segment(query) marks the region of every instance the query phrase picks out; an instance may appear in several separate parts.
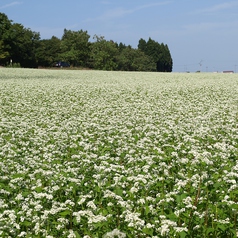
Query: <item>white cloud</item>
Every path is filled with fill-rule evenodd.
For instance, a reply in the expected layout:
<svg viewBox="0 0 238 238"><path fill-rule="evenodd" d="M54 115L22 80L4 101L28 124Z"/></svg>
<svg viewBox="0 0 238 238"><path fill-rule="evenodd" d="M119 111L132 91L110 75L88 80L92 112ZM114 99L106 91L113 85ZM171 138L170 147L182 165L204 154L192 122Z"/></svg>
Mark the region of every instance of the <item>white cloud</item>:
<svg viewBox="0 0 238 238"><path fill-rule="evenodd" d="M90 21L96 21L100 20L102 21L106 21L110 19L124 17L122 16L128 15L140 10L153 7L165 5L169 4L173 1L163 1L163 2L147 4L139 6L136 7L131 9L127 9L119 7L119 8L112 9L106 12L100 16L96 18L91 18L86 20L87 22Z"/></svg>
<svg viewBox="0 0 238 238"><path fill-rule="evenodd" d="M238 27L238 21L234 21L232 22L204 22L192 24L185 25L184 28L187 31L193 31L198 32L210 30L216 30L214 29L221 30L225 30L227 31L235 29Z"/></svg>
<svg viewBox="0 0 238 238"><path fill-rule="evenodd" d="M215 5L204 9L198 10L197 13L213 13L221 11L228 9L230 9L236 6L238 6L238 2L236 1L230 1L232 2L227 2L220 4Z"/></svg>
<svg viewBox="0 0 238 238"><path fill-rule="evenodd" d="M0 6L0 9L3 9L11 7L22 4L22 2L21 2L16 1L2 6Z"/></svg>
<svg viewBox="0 0 238 238"><path fill-rule="evenodd" d="M185 29L190 31L191 30L199 31L200 30L209 30L209 29L221 27L221 23L204 22L203 22L195 24L191 24L184 26Z"/></svg>

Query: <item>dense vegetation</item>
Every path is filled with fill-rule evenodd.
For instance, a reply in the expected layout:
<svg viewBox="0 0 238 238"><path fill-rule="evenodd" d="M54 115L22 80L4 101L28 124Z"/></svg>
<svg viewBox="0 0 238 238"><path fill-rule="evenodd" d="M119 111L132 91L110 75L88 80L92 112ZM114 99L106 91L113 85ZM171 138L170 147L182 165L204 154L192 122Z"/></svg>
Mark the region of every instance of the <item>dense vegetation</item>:
<svg viewBox="0 0 238 238"><path fill-rule="evenodd" d="M0 68L0 231L0 237L35 238L161 238L238 238L238 109L237 105L238 81L235 74L171 74L147 72L111 72L88 70L41 70Z"/></svg>
<svg viewBox="0 0 238 238"><path fill-rule="evenodd" d="M26 29L22 24L12 22L4 13L0 13L0 65L5 65L12 64L24 67L36 67L40 66L45 67L51 67L56 61L64 61L69 62L72 67L83 67L102 70L146 71L171 72L173 63L169 49L167 45L158 43L150 38L146 42L143 38L139 40L138 48L136 49L122 43L117 43L112 40L107 40L102 36L93 36L94 42L90 42L90 36L87 31L80 30L78 31L74 31L65 29L62 38L60 39L54 36L50 39L40 39L40 33L35 32L30 29Z"/></svg>

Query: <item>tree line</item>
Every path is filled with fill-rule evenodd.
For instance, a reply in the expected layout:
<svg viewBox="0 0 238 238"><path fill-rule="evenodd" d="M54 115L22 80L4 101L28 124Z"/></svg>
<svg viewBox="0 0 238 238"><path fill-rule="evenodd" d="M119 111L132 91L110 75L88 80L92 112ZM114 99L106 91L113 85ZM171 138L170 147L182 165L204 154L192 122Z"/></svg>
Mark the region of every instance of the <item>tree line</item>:
<svg viewBox="0 0 238 238"><path fill-rule="evenodd" d="M143 71L172 72L173 61L167 44L159 43L150 38L148 40L140 39L138 43L138 48L133 48L129 45L115 42L112 40L107 40L102 36L94 35L93 42L89 42L90 36L87 31L80 30L75 31L64 29L63 35L61 39L53 36L49 39L41 39L39 33L25 27L21 24L12 22L5 13L0 13L0 65L8 65L14 63L24 67L52 67L55 62L62 61L67 62L73 67L80 67L101 70Z"/></svg>

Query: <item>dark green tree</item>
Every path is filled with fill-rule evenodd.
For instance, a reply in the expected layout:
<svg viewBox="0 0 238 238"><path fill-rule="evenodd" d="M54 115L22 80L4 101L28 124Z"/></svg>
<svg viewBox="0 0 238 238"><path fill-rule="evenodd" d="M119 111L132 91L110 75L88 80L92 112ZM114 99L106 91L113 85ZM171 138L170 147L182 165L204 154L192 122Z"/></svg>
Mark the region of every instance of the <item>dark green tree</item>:
<svg viewBox="0 0 238 238"><path fill-rule="evenodd" d="M8 37L8 33L12 25L12 21L8 19L7 15L3 14L5 13L0 13L0 65L5 65L8 61L9 63L10 57L10 47Z"/></svg>
<svg viewBox="0 0 238 238"><path fill-rule="evenodd" d="M172 70L172 66L173 64L172 59L170 53L170 52L167 45L164 45L163 42L160 46L161 53L159 55L157 63L157 71L164 72L171 72Z"/></svg>
<svg viewBox="0 0 238 238"><path fill-rule="evenodd" d="M29 29L24 28L24 26L20 24L16 23L13 23L8 33L8 42L11 48L10 51L10 56L14 63L20 63L22 67L37 67L36 50L38 48L40 37L39 33L34 32Z"/></svg>
<svg viewBox="0 0 238 238"><path fill-rule="evenodd" d="M129 46L125 48L124 48L118 56L117 59L118 66L118 70L131 71L156 71L156 65L150 57L145 54L145 53L138 49L133 49L133 48Z"/></svg>
<svg viewBox="0 0 238 238"><path fill-rule="evenodd" d="M138 45L138 49L139 49L144 52L146 53L147 43L144 39L141 38L139 41Z"/></svg>
<svg viewBox="0 0 238 238"><path fill-rule="evenodd" d="M135 52L134 64L135 64L137 68L136 70L139 71L156 71L156 65L153 61L151 57L147 55L142 51L138 49L136 49Z"/></svg>
<svg viewBox="0 0 238 238"><path fill-rule="evenodd" d="M147 42L145 40L141 39L139 41L138 45L138 49L139 49L145 53L147 55L151 57L156 64L156 70L159 72L171 72L172 70L173 63L169 49L167 45L161 44L149 38Z"/></svg>
<svg viewBox="0 0 238 238"><path fill-rule="evenodd" d="M64 33L61 40L61 51L62 51L61 55L61 59L70 63L71 65L76 66L83 66L83 67L87 66L90 54L90 45L89 40L90 36L87 32L82 30L78 31L73 31L64 29Z"/></svg>
<svg viewBox="0 0 238 238"><path fill-rule="evenodd" d="M122 43L117 44L111 40L107 41L104 37L95 35L94 38L95 42L89 42L90 37L86 30L74 31L65 29L61 40L54 36L50 39L40 40L40 34L24 27L24 26L18 23L12 23L4 13L0 13L0 64L3 65L9 64L11 59L14 63L19 63L24 67L37 67L38 65L46 67L52 66L53 63L57 61L67 61L73 66L91 67L95 69L108 70L149 71L172 72L173 62L168 46L165 44L161 44L149 38L147 42L143 39L140 39L138 45L138 49L135 49Z"/></svg>
<svg viewBox="0 0 238 238"><path fill-rule="evenodd" d="M37 61L39 66L48 67L52 66L54 62L61 60L60 56L61 52L61 40L58 38L54 36L53 35L51 39L45 39L40 41L37 49L36 54Z"/></svg>
<svg viewBox="0 0 238 238"><path fill-rule="evenodd" d="M95 68L93 69L106 70L116 70L118 66L117 67L116 59L118 52L117 44L112 41L107 41L103 36L99 36L95 35L94 38L97 41L91 44L91 67Z"/></svg>
<svg viewBox="0 0 238 238"><path fill-rule="evenodd" d="M123 49L127 48L127 46L121 42L117 45L119 52L119 53L123 51L121 50L125 50Z"/></svg>

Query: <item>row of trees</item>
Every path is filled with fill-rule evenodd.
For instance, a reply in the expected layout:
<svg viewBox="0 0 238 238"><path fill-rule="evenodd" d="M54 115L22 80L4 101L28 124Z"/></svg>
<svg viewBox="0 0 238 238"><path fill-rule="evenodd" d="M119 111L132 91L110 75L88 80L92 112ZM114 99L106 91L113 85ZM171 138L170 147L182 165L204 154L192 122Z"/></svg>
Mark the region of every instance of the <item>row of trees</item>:
<svg viewBox="0 0 238 238"><path fill-rule="evenodd" d="M133 48L122 43L117 43L111 40L109 41L102 36L93 36L94 42L89 42L90 36L87 32L82 30L78 31L74 31L65 29L61 39L54 36L50 39L40 39L40 34L24 27L24 26L18 23L13 23L4 13L0 13L0 65L6 65L10 62L18 63L23 67L36 67L40 66L45 67L51 67L56 61L64 61L69 62L71 66L78 67L83 67L102 70L114 70L137 71L148 71L171 72L172 70L173 63L169 49L166 44L160 44L149 37L148 41L140 38L137 49Z"/></svg>

